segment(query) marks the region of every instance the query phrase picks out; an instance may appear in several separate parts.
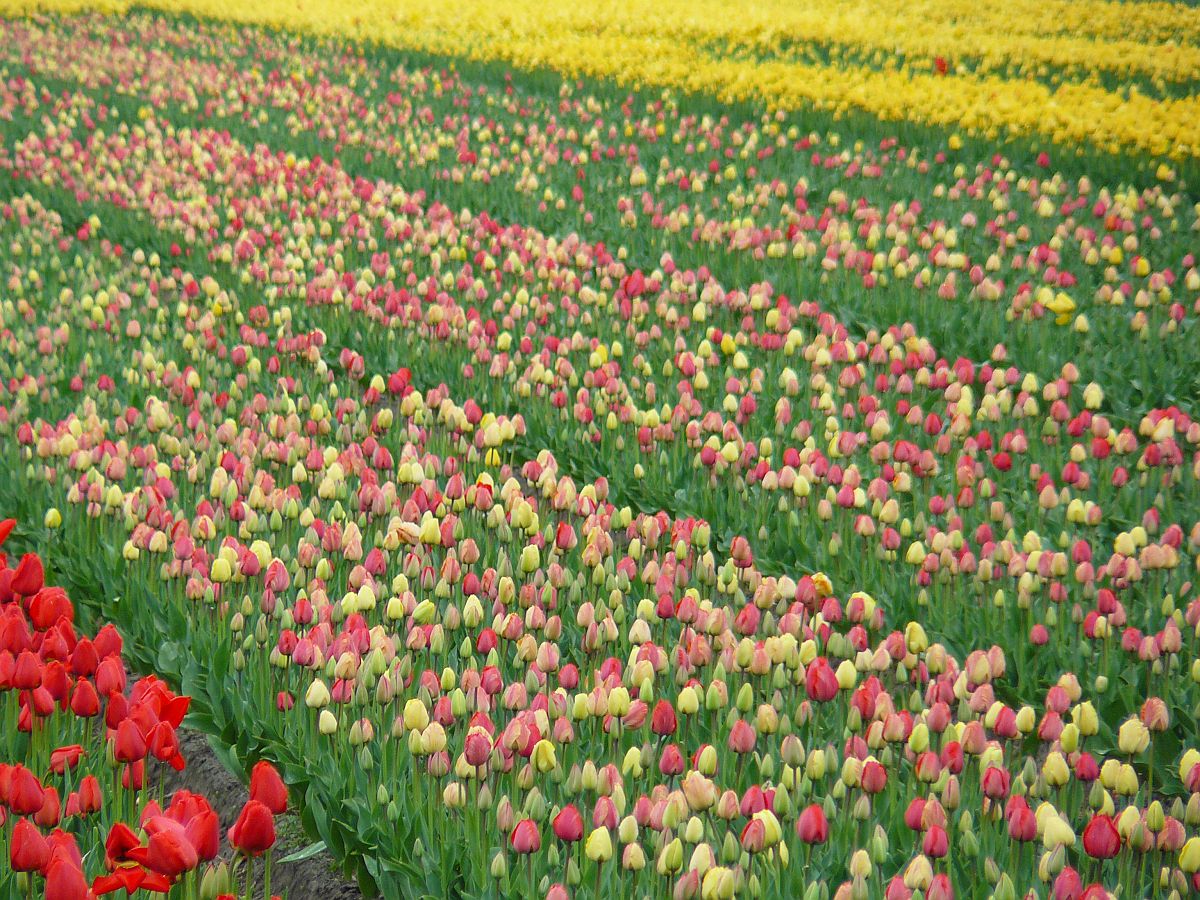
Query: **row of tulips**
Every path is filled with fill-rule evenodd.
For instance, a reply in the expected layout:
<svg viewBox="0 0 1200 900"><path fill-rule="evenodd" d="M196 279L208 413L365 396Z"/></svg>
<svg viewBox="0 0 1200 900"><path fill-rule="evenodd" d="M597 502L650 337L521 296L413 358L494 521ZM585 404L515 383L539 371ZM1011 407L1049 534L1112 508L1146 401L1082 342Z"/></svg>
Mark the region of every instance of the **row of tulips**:
<svg viewBox="0 0 1200 900"><path fill-rule="evenodd" d="M673 0L664 6L633 0L610 6L600 16L564 3L520 3L500 12L472 0L429 7L416 3L366 3L349 10L325 1L296 6L276 0L247 8L210 0L148 4L165 10L471 59L495 60L525 71L550 69L566 75L713 95L727 103L749 102L775 109L818 109L834 117L863 112L886 121L952 128L993 141L1015 135L1048 146L1137 154L1157 160L1194 161L1200 149L1195 96L1194 10L1182 3L1143 4L1126 10L1103 2L1034 4L1027 0L1000 14L978 13L971 4L946 0L916 9L890 2L868 16L850 16L830 2L797 6L771 1L743 17L729 17L714 5L688 6ZM69 0L14 0L7 5L13 13L92 7L126 14L132 4L119 0L90 4ZM977 44L983 32L992 44L1009 45L997 67ZM1102 18L1137 30L1134 34L1091 31ZM1088 34L1071 39L1062 21L1089 22ZM815 53L805 43L820 42L831 28L839 40ZM1130 79L1134 84L1119 87L1112 79Z"/></svg>
<svg viewBox="0 0 1200 900"><path fill-rule="evenodd" d="M190 703L151 674L129 683L121 637L110 623L89 636L77 631L74 606L62 588L46 584L41 556L26 552L14 564L0 551L0 690L4 709L3 758L0 767L0 845L8 862L0 882L6 896L68 900L87 900L118 892L186 898L251 898L254 859L267 854L264 894L270 896L270 852L275 842L274 816L287 810L288 790L270 762L259 762L250 781L250 799L226 836L237 861L232 865L219 859L221 841L218 816L203 796L180 789L167 802L156 776L159 768L185 769L177 735ZM0 546L7 539L17 522L10 518L0 522ZM243 868L246 873L244 893L233 886Z"/></svg>
<svg viewBox="0 0 1200 900"><path fill-rule="evenodd" d="M1042 651L1020 674L1035 684L1065 667L1097 666L1099 687L1119 678L1132 686L1183 663L1177 656L1189 582L1183 549L1195 550L1195 522L1165 518L1195 502L1195 424L1178 409L1153 412L1134 429L1117 430L1099 410L1105 395L1095 384L1080 391L1073 371L1042 387L1030 372L937 359L932 348L899 328L871 341L852 341L838 322L808 303L794 307L781 297L769 312L814 319L820 330L805 344L801 327L773 345L766 326L720 337L702 323L675 326L676 340L642 340L630 324L636 353L625 376L619 342L558 338L548 318L539 345L483 321L479 309L438 291L436 308L419 311L420 296L436 290L432 272L411 293L390 279L379 252L364 252L343 238L321 246L338 271L370 258L385 281L365 285L347 313L332 275L304 244L247 239L211 244L210 257L230 262L210 276L183 278L183 293L208 298L199 328L231 312L233 282L260 280L278 297L300 296L313 305L286 316L340 347L337 366L353 380L366 381L367 360L417 363L403 379L396 368L375 390L415 377L428 386L466 376L485 391L462 406L477 452L498 458L506 442L553 448L560 456L589 443L605 461L589 470L617 474L643 508L673 507L705 516L742 558L754 552L736 534L751 534L768 562L780 560L801 540L819 567L842 578L851 551L867 556L873 590L895 597L908 613L927 606L926 621L960 640L976 628L1019 627ZM449 255L475 253L495 259L524 251L539 270L559 267L534 289L565 285L553 240L523 230L493 229L486 215L457 226L443 207L425 208L388 185L352 181L335 166L249 150L231 139L205 132L198 144L148 124L132 140L174 164L152 170L170 192L219 191L220 203L262 223L262 234L276 234L287 216L316 232L333 222L354 221L362 241L377 241L416 222L412 237L431 246L421 264L439 265L434 242L454 241ZM84 151L56 136L23 140L13 164L34 181L49 173L87 195L102 182L135 203L133 165L116 175L125 137L89 141ZM576 275L586 298L589 278L635 296L657 291L656 303L667 320L679 301L672 290L599 260ZM254 188L281 178L302 193L327 185L342 198L309 214ZM256 309L228 357L235 367L254 368L274 311ZM674 371L693 377L676 385L680 400L661 414L646 402L658 392L635 372ZM791 422L791 399L828 414L819 445L807 418L798 421L782 454L774 442L782 421ZM189 209L155 200L146 211L157 224L186 235ZM127 302L99 314L139 345L144 338ZM1164 602L1138 605L1131 621L1124 597L1148 578ZM530 284L525 264L493 275L498 290ZM709 383L704 372L723 363L738 402ZM523 410L511 422L482 420L486 409ZM49 343L37 352L56 368L70 361ZM775 430L762 421L758 398L777 409ZM696 352L675 349L695 330L702 339ZM1039 400L1050 405L1035 434L1025 421L1041 415ZM521 286L508 319L525 316ZM190 170L186 158L208 153L208 164ZM1010 427L974 431L973 419ZM412 255L395 261L418 276ZM810 365L806 380L793 369L802 358ZM1064 463L1062 432L1075 440ZM372 202L363 213L358 197L370 189ZM139 368L159 364L138 350ZM1120 651L1145 665L1130 670ZM708 486L686 470L708 472ZM731 290L724 302L746 302ZM404 211L397 219L384 198Z"/></svg>
<svg viewBox="0 0 1200 900"><path fill-rule="evenodd" d="M884 606L865 593L839 597L826 576L767 576L755 569L748 541L717 559L706 523L634 514L606 503L607 484L576 485L546 452L515 466L473 435L490 427L458 408L444 389L416 392L402 370L385 377L325 363L320 335L281 337L274 366L239 366L231 353L249 337L243 328L219 336L211 308L185 303L194 279L151 277L136 258L86 234L67 236L53 215L26 201L11 216L80 254L112 257L101 268L119 297L124 277L158 283L163 307L183 305L181 330L158 335L159 353L190 351L204 382L169 364L145 368L141 335L117 326L84 343L100 371L131 365L147 373L153 395L131 408L114 381L102 406L88 396L60 423L9 421L18 448L12 493L34 503L62 500L44 519L56 551L97 560L124 626L149 639L159 607L188 625L188 640L223 646L240 722L266 722L279 747L322 762L316 790L353 810L363 845L376 846L375 872L413 878L411 854L430 858L440 892L609 892L642 870L646 893L822 892L943 892L991 880L999 897L1044 885L1064 896L1080 895L1088 881L1187 891L1197 845L1188 845L1196 757L1177 745L1170 706L1150 696L1127 719L1103 717L1070 674L1010 704L1008 658L998 647L956 657L915 623L889 631ZM467 860L437 840L449 816L469 838Z"/></svg>
<svg viewBox="0 0 1200 900"><path fill-rule="evenodd" d="M837 310L875 328L912 316L947 351L979 359L999 343L1010 345L1020 364L1074 361L1090 376L1135 382L1142 398L1194 400L1200 387L1179 363L1189 345L1200 281L1194 258L1195 211L1168 168L1159 174L1172 180L1141 191L1056 172L1047 153L1020 165L987 147L962 152L899 142L887 132L873 144L785 117L698 113L674 101L584 91L567 82L545 95L496 90L496 81L401 64L383 54L317 46L300 53L292 40L146 16L118 26L103 18L9 25L8 57L35 77L15 83L9 104L35 114L38 83L77 84L92 93L122 86L109 100L133 116L143 104L183 122L209 121L250 143L264 136L311 156L339 156L363 174L396 179L455 205L482 208L551 230L582 228L596 239L657 248L633 259L644 270L708 266L728 281L769 274L777 290L799 297L821 288L878 294L869 311L842 301ZM1103 355L1103 348L1132 334L1145 348L1139 355ZM289 50L312 79L289 77L274 65Z"/></svg>

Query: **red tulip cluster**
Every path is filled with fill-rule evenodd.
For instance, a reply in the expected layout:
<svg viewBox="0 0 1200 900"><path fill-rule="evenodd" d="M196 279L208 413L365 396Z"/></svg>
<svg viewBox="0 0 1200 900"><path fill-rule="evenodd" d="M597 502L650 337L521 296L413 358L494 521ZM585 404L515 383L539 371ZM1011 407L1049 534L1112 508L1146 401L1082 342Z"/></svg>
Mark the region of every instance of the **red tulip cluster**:
<svg viewBox="0 0 1200 900"><path fill-rule="evenodd" d="M189 898L199 886L201 867L216 860L221 846L218 816L205 797L180 789L164 808L155 798L148 767L156 763L181 771L185 768L176 733L189 707L189 698L177 696L153 674L128 685L121 638L111 623L89 637L77 633L74 606L61 588L46 585L43 561L37 553L24 553L13 567L0 551L0 683L5 711L5 755L25 762L0 764L0 828L5 829L9 871L23 874L31 894L39 877L47 900L83 900L119 891L168 894L177 883L186 887ZM239 852L256 857L275 845L274 816L287 810L287 790L275 769L264 760L253 768L250 802L230 833L230 845ZM10 518L0 522L0 545L9 536L17 522ZM204 870L212 885L223 883L214 867ZM10 877L0 882L17 892L17 883Z"/></svg>

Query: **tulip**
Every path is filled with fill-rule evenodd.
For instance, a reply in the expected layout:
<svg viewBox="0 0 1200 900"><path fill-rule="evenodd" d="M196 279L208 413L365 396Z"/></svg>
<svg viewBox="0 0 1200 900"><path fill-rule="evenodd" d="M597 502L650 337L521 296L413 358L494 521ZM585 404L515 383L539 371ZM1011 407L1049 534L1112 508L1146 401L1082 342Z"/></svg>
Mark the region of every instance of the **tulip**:
<svg viewBox="0 0 1200 900"><path fill-rule="evenodd" d="M1084 851L1090 856L1097 859L1109 859L1114 857L1119 853L1121 846L1121 838L1118 832L1116 825L1111 817L1106 815L1098 815L1093 817L1083 831L1082 839Z"/></svg>
<svg viewBox="0 0 1200 900"><path fill-rule="evenodd" d="M514 851L520 854L531 854L537 852L541 846L541 838L536 823L531 819L524 819L517 823L510 836L510 844Z"/></svg>
<svg viewBox="0 0 1200 900"><path fill-rule="evenodd" d="M940 859L948 854L949 846L948 835L944 828L934 824L925 833L922 846L924 855L934 859Z"/></svg>
<svg viewBox="0 0 1200 900"><path fill-rule="evenodd" d="M127 719L118 724L114 748L114 756L118 761L126 763L138 762L145 758L148 748L146 739L136 724L131 719Z"/></svg>
<svg viewBox="0 0 1200 900"><path fill-rule="evenodd" d="M1181 870L1188 874L1194 874L1200 871L1200 838L1194 837L1188 840L1184 845L1179 855L1179 865Z"/></svg>
<svg viewBox="0 0 1200 900"><path fill-rule="evenodd" d="M557 766L557 761L554 747L551 742L543 739L536 743L531 754L531 761L538 772L545 773L553 771Z"/></svg>
<svg viewBox="0 0 1200 900"><path fill-rule="evenodd" d="M982 778L982 789L985 795L994 800L1004 799L1009 794L1010 777L1007 770L990 765L984 772Z"/></svg>
<svg viewBox="0 0 1200 900"><path fill-rule="evenodd" d="M1077 900L1082 897L1084 888L1082 880L1076 870L1070 867L1066 867L1056 877L1053 884L1053 900Z"/></svg>
<svg viewBox="0 0 1200 900"><path fill-rule="evenodd" d="M12 812L20 816L32 815L40 811L45 801L44 788L33 773L18 763L10 772L7 794L8 805Z"/></svg>
<svg viewBox="0 0 1200 900"><path fill-rule="evenodd" d="M199 863L199 856L196 849L182 830L166 829L151 834L147 846L144 865L151 870L172 879L188 871L195 869Z"/></svg>
<svg viewBox="0 0 1200 900"><path fill-rule="evenodd" d="M26 819L19 819L13 828L9 843L10 864L13 871L26 873L44 870L51 858L51 850L49 844L32 822Z"/></svg>
<svg viewBox="0 0 1200 900"><path fill-rule="evenodd" d="M588 859L598 863L605 863L613 857L613 845L608 828L602 826L594 829L588 835L584 849Z"/></svg>
<svg viewBox="0 0 1200 900"><path fill-rule="evenodd" d="M245 804L234 825L228 832L229 844L239 852L249 856L258 856L272 848L276 839L274 822L270 809L260 801L251 799Z"/></svg>
<svg viewBox="0 0 1200 900"><path fill-rule="evenodd" d="M651 731L655 734L661 736L671 735L675 733L677 727L676 714L671 704L661 699L655 706L652 717Z"/></svg>
<svg viewBox="0 0 1200 900"><path fill-rule="evenodd" d="M1121 725L1118 734L1118 746L1121 752L1127 755L1136 755L1145 751L1149 745L1150 739L1149 729L1138 718L1130 718Z"/></svg>
<svg viewBox="0 0 1200 900"><path fill-rule="evenodd" d="M1043 842L1048 851L1060 846L1069 847L1074 846L1076 838L1072 829L1068 823L1056 814L1052 814L1048 817L1043 829Z"/></svg>
<svg viewBox="0 0 1200 900"><path fill-rule="evenodd" d="M824 844L828 838L829 832L829 826L823 808L817 804L811 804L802 811L796 822L796 831L800 840L809 845Z"/></svg>
<svg viewBox="0 0 1200 900"><path fill-rule="evenodd" d="M701 900L728 900L733 897L736 889L736 881L733 871L727 868L718 866L710 869L704 873L701 884Z"/></svg>
<svg viewBox="0 0 1200 900"><path fill-rule="evenodd" d="M734 752L740 754L746 754L753 751L756 741L756 737L753 727L743 720L739 719L734 724L730 731L728 739L728 746Z"/></svg>
<svg viewBox="0 0 1200 900"><path fill-rule="evenodd" d="M686 775L681 783L681 787L688 804L691 809L697 812L702 812L713 806L716 801L716 789L712 782L697 771L693 770Z"/></svg>
<svg viewBox="0 0 1200 900"><path fill-rule="evenodd" d="M79 865L74 860L58 857L50 863L47 871L44 896L46 900L76 900L89 896L89 886Z"/></svg>
<svg viewBox="0 0 1200 900"><path fill-rule="evenodd" d="M583 836L583 819L577 808L572 804L568 804L553 818L552 827L556 837L565 842L579 842Z"/></svg>
<svg viewBox="0 0 1200 900"><path fill-rule="evenodd" d="M77 745L73 745L58 748L52 751L50 757L50 770L56 774L61 775L68 770L74 770L78 765L84 754L83 746Z"/></svg>
<svg viewBox="0 0 1200 900"><path fill-rule="evenodd" d="M263 803L273 815L281 815L287 811L288 801L288 791L275 767L268 762L264 760L256 763L252 770L249 791L250 799L257 800Z"/></svg>
<svg viewBox="0 0 1200 900"><path fill-rule="evenodd" d="M685 764L681 749L675 744L668 744L663 750L659 757L659 770L661 774L670 777L677 776L683 772Z"/></svg>
<svg viewBox="0 0 1200 900"><path fill-rule="evenodd" d="M809 698L822 703L830 701L837 695L839 688L837 676L824 657L819 657L807 666L805 678L806 691Z"/></svg>
<svg viewBox="0 0 1200 900"><path fill-rule="evenodd" d="M464 755L469 765L476 767L483 766L487 761L491 753L492 747L491 741L486 732L479 730L472 730L466 736L464 748Z"/></svg>
<svg viewBox="0 0 1200 900"><path fill-rule="evenodd" d="M44 584L44 571L41 559L36 553L26 553L21 558L13 574L9 587L12 592L18 595L29 597L41 590Z"/></svg>

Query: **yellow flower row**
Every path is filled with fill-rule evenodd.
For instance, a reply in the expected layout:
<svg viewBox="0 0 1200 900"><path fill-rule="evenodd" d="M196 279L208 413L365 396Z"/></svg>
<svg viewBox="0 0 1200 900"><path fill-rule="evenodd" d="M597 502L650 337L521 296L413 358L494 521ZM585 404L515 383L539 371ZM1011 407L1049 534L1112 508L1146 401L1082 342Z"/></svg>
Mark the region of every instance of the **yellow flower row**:
<svg viewBox="0 0 1200 900"><path fill-rule="evenodd" d="M612 78L622 83L709 92L725 100L761 100L776 108L791 109L809 105L838 113L859 109L883 118L949 126L987 137L1029 135L1068 145L1088 144L1110 152L1134 150L1181 160L1200 154L1200 98L1157 99L1134 91L1119 93L1094 84L1067 82L1057 86L993 75L877 70L865 66L816 64L783 58L733 58L712 49L723 42L744 43L752 36L776 43L782 33L794 27L798 40L845 28L845 39L880 52L887 45L926 55L937 50L937 25L944 28L948 55L978 50L1083 65L1090 45L1099 59L1109 53L1129 69L1161 75L1176 71L1175 57L1194 70L1197 47L1160 42L1175 22L1182 34L1196 34L1197 11L1167 3L1117 3L1020 0L998 12L977 12L964 0L934 0L909 6L885 0L870 20L857 23L825 0L813 8L826 8L831 24L824 26L803 7L792 13L786 0L770 0L730 17L712 0L614 0L600 5L567 3L560 0L516 0L500 5L471 0L365 0L351 5L325 0L264 0L250 5L218 0L151 0L152 5L216 18L382 41L400 47L479 59L499 59L519 68L548 67L572 76ZM77 9L79 0L0 0L0 14L27 7ZM1032 24L1046 25L1048 16L1078 27L1081 36L1038 38ZM1145 37L1144 53L1119 35L1124 32ZM92 5L112 10L122 4L103 1Z"/></svg>
<svg viewBox="0 0 1200 900"><path fill-rule="evenodd" d="M1174 38L1155 39L1158 28L1139 29L1134 24L1142 13L1141 5L1040 3L1028 0L998 6L942 0L914 4L888 0L872 4L870 15L864 16L861 8L819 0L804 3L770 0L740 9L737 16L728 16L725 0L699 0L665 26L669 32L700 45L713 40L763 52L787 52L790 46L814 43L860 51L898 54L931 62L940 56L951 65L966 58L988 69L1013 65L1023 70L1047 65L1067 69L1074 75L1102 70L1120 75L1134 74L1170 81L1186 81L1200 73L1200 46L1178 44ZM1177 12L1179 33L1200 34L1200 12L1190 10ZM634 33L664 28L658 17L629 16ZM1116 22L1111 33L1088 33L1089 23L1078 21L1081 8L1091 13L1090 27L1095 31L1097 22Z"/></svg>

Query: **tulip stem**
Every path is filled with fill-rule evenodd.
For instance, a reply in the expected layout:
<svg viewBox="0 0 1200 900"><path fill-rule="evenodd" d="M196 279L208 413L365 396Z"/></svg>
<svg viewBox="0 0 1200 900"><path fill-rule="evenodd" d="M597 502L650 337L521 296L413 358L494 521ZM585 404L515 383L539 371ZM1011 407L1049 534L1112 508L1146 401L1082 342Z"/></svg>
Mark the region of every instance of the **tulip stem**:
<svg viewBox="0 0 1200 900"><path fill-rule="evenodd" d="M271 896L270 892L271 888L272 864L273 850L269 849L266 854L264 865L264 881L263 894L264 900L270 900Z"/></svg>
<svg viewBox="0 0 1200 900"><path fill-rule="evenodd" d="M254 857L247 854L246 859L246 863L245 900L252 900L253 871L254 867Z"/></svg>

